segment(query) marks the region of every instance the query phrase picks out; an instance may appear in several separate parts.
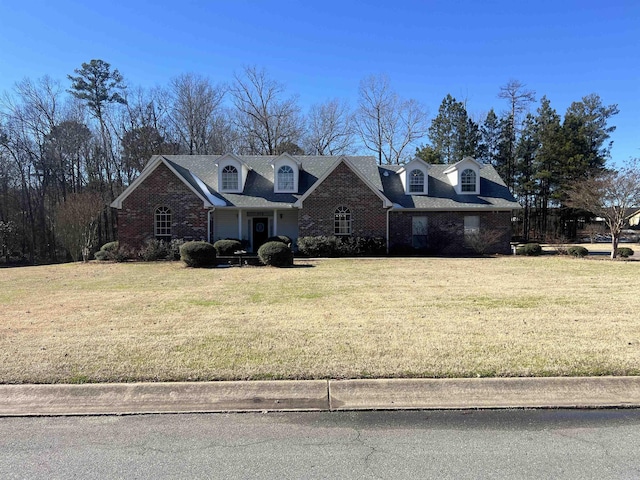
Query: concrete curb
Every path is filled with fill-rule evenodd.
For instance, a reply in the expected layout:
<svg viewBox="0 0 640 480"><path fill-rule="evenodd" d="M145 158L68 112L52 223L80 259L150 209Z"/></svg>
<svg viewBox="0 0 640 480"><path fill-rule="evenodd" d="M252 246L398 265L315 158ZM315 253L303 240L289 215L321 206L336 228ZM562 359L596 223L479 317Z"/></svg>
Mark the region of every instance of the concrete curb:
<svg viewBox="0 0 640 480"><path fill-rule="evenodd" d="M116 415L158 413L289 411L317 411L435 409L563 408L640 407L640 377L551 377L545 378L431 379L402 379L202 382L60 385L0 385L0 416Z"/></svg>

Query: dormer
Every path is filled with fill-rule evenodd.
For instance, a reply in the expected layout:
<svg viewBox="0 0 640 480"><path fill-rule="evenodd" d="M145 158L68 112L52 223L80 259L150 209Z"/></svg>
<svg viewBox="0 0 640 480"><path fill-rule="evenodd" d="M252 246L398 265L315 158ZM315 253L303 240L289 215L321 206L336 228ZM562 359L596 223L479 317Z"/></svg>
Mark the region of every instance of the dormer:
<svg viewBox="0 0 640 480"><path fill-rule="evenodd" d="M290 154L284 153L272 161L272 167L274 171L274 193L298 193L299 175L301 163L294 159Z"/></svg>
<svg viewBox="0 0 640 480"><path fill-rule="evenodd" d="M403 166L397 173L400 176L404 189L406 195L428 195L428 173L429 165L421 159L416 156L413 160Z"/></svg>
<svg viewBox="0 0 640 480"><path fill-rule="evenodd" d="M222 193L242 193L245 185L248 173L252 169L247 165L238 157L231 154L227 154L218 159L216 165L218 169L218 191Z"/></svg>
<svg viewBox="0 0 640 480"><path fill-rule="evenodd" d="M480 195L480 170L484 166L471 157L465 157L464 159L452 165L444 171L457 194L466 195Z"/></svg>

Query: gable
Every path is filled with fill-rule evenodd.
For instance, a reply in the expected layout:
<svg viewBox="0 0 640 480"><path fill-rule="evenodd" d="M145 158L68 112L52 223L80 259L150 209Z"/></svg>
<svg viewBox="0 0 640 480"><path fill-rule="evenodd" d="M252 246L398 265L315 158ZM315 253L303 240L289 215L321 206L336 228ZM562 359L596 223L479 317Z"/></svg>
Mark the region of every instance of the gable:
<svg viewBox="0 0 640 480"><path fill-rule="evenodd" d="M387 199L383 192L374 185L361 171L350 164L346 157L342 157L310 188L304 193L295 204L296 207L302 207L305 200L319 189L322 196L327 196L326 192L332 191L335 199L348 198L355 194L362 196L363 191L367 190L367 193L376 196L378 201L382 201L383 207L391 207L392 203Z"/></svg>
<svg viewBox="0 0 640 480"><path fill-rule="evenodd" d="M210 207L216 204L220 204L219 199L213 198L203 182L189 171L178 165L174 164L162 156L154 156L138 177L111 203L110 207L121 209L124 201L151 176L158 176L162 177L168 182L172 177L180 182L203 202L203 207ZM156 185L158 193L162 192L164 187L161 185ZM159 167L162 173L158 175L155 175Z"/></svg>

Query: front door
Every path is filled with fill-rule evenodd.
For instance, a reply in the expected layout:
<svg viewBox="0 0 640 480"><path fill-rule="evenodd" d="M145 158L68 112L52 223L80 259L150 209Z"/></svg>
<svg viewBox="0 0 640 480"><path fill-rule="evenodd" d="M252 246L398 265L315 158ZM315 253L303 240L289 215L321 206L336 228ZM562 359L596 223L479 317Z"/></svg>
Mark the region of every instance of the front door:
<svg viewBox="0 0 640 480"><path fill-rule="evenodd" d="M253 226L252 230L253 238L253 249L256 253L260 246L264 244L269 236L268 227L268 218L253 218Z"/></svg>

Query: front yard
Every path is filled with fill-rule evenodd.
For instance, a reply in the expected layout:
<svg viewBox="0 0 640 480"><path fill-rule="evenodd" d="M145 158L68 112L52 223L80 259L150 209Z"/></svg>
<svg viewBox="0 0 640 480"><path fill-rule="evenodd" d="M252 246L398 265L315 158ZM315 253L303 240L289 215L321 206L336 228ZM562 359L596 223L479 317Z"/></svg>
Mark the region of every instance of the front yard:
<svg viewBox="0 0 640 480"><path fill-rule="evenodd" d="M188 269L181 262L72 264L0 269L0 383L214 380L231 379L592 375L640 375L640 319L638 313L640 262L581 260L555 256L542 257L366 259L296 260L295 268L279 269L265 267Z"/></svg>

